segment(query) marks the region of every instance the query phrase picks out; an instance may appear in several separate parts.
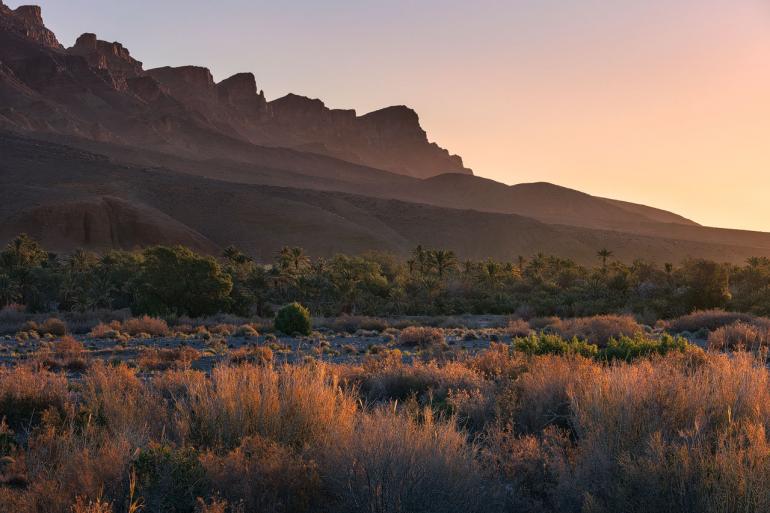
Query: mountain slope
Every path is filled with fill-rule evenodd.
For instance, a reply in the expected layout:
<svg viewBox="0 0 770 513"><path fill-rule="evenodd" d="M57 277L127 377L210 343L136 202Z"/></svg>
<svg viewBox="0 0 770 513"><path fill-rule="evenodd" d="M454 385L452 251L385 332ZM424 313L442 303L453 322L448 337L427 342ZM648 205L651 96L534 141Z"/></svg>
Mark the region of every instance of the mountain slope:
<svg viewBox="0 0 770 513"><path fill-rule="evenodd" d="M231 156L236 143L302 148L311 152L343 157L352 162L408 175L425 176L447 172L472 173L462 165L462 159L429 142L414 110L401 106L387 108L358 117L354 111L332 110L319 101L293 95L268 103L257 88L254 74L241 73L215 84L209 69L192 66L158 68L146 71L122 44L99 41L94 33L82 34L71 48L64 49L44 25L39 7L27 6L12 10L0 2L0 122L7 128L64 134L159 149L181 155L206 158Z"/></svg>
<svg viewBox="0 0 770 513"><path fill-rule="evenodd" d="M642 205L597 197L548 183L508 185L473 176L458 157L429 142L416 113L405 106L388 107L360 116L351 110L328 109L322 101L291 94L269 102L251 73L240 73L216 83L207 68L191 66L145 69L122 44L100 41L94 33L82 34L71 48L64 48L44 25L39 7L9 9L0 2L0 128L25 136L2 133L3 188L0 192L0 221L5 239L24 229L62 250L81 245L97 249L178 241L211 253L232 242L266 258L281 244L299 244L324 255L339 250L385 249L402 253L417 243L448 246L464 255L509 257L541 251L588 261L604 245L626 259L676 260L690 255L735 261L770 250L769 234L702 227L678 215Z"/></svg>
<svg viewBox="0 0 770 513"><path fill-rule="evenodd" d="M79 245L97 250L112 247L130 248L158 243L184 243L213 254L231 243L267 262L285 244L304 246L313 255L328 256L338 252L388 251L403 255L418 244L454 249L461 258L484 258L515 259L518 254L528 256L538 252L572 258L584 263L594 262L597 248L610 246L624 261L639 258L676 261L691 255L738 262L752 255L770 255L770 237L765 236L765 247L685 241L600 230L550 225L522 216L445 208L337 192L236 183L183 174L162 168L146 168L117 164L102 156L50 142L0 133L0 185L5 200L0 203L0 243L5 243L21 231L32 233L53 250L68 250Z"/></svg>

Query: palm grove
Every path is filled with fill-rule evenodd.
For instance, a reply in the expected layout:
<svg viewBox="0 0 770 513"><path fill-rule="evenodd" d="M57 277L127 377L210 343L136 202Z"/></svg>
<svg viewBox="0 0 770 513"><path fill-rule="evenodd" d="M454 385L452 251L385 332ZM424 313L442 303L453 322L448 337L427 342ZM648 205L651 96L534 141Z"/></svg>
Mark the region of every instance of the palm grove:
<svg viewBox="0 0 770 513"><path fill-rule="evenodd" d="M185 247L154 246L140 251L111 251L99 254L78 250L66 255L51 254L25 234L11 241L0 255L0 305L20 304L30 311L80 311L130 308L134 313L167 316L197 316L226 312L242 315L270 316L275 306L296 301L308 306L315 315L374 315L519 314L525 316L583 316L616 312L633 312L650 319L672 317L698 309L719 307L765 315L770 314L770 258L752 258L740 266L693 258L676 265L659 265L639 260L629 265L613 260L611 250L598 250L596 267L584 267L568 259L540 254L511 262L459 260L452 251L416 247L407 260L390 254L337 255L331 258L311 258L300 247L283 248L270 264L260 264L231 246L218 258L198 254Z"/></svg>

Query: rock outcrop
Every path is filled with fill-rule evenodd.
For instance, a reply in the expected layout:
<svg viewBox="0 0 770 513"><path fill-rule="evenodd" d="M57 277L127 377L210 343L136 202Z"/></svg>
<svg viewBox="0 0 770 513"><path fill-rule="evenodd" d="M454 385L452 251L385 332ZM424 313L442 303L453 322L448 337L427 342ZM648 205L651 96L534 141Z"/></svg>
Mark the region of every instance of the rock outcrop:
<svg viewBox="0 0 770 513"><path fill-rule="evenodd" d="M270 112L263 90L258 91L255 76L251 73L238 73L216 84L216 88L220 103L226 107L236 110L242 114L253 119L255 121L262 121L269 118Z"/></svg>
<svg viewBox="0 0 770 513"><path fill-rule="evenodd" d="M325 155L357 164L421 178L443 173L471 173L457 157L429 141L414 111L404 106L391 107L360 116L354 110L330 109L322 101L293 94L268 102L253 73L239 73L217 83L208 68L197 66L163 67L146 70L121 43L100 40L94 33L83 33L72 47L65 50L43 23L40 7L24 6L12 10L0 2L0 126L22 130L52 132L146 147L184 156L207 159L218 158L248 158L254 145L286 148Z"/></svg>
<svg viewBox="0 0 770 513"><path fill-rule="evenodd" d="M358 163L420 178L446 173L472 174L463 165L462 159L428 141L427 135L420 125L417 112L405 106L388 107L362 116L357 116L355 110L328 109L321 100L290 94L269 103L273 113L274 123L282 128L292 127L292 134L298 146L304 148L326 148L326 154L337 157L344 155Z"/></svg>
<svg viewBox="0 0 770 513"><path fill-rule="evenodd" d="M13 32L49 48L61 49L62 48L53 32L46 28L43 21L41 9L39 6L27 5L20 6L14 10L9 8L0 1L0 29Z"/></svg>
<svg viewBox="0 0 770 513"><path fill-rule="evenodd" d="M94 33L84 33L77 40L74 46L66 50L68 54L82 56L92 68L106 72L118 90L127 90L127 79L133 78L142 75L143 71L141 62L131 57L130 52L118 42L109 42L98 40Z"/></svg>

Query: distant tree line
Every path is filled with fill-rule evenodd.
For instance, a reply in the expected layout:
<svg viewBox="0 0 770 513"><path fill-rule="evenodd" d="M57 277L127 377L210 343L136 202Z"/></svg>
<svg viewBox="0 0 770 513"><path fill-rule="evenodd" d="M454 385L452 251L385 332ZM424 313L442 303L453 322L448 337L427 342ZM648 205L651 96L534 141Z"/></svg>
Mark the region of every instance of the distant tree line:
<svg viewBox="0 0 770 513"><path fill-rule="evenodd" d="M629 265L613 260L611 250L599 249L595 267L580 266L572 260L539 254L531 257L519 257L513 262L461 260L451 251L416 247L407 260L390 254L337 255L331 258L310 258L301 247L285 247L269 265L259 263L232 246L217 258L198 254L187 248L158 246L136 251L109 251L101 255L81 250L65 255L51 254L27 235L20 235L0 253L0 306L22 304L30 311L80 311L130 308L134 313L167 316L198 316L226 312L242 315L272 315L273 307L295 301L308 306L314 315L382 315L521 314L525 316L582 316L619 312L633 312L651 319L678 316L698 309L723 308L763 315L770 315L770 258L751 258L743 265L733 265L696 258L661 266L640 259Z"/></svg>

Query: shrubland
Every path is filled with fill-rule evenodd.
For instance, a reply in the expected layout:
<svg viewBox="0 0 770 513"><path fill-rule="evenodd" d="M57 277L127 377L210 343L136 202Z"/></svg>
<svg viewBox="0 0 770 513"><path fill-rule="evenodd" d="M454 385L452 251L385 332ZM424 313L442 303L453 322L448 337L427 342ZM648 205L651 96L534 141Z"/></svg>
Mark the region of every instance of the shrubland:
<svg viewBox="0 0 770 513"><path fill-rule="evenodd" d="M272 263L259 264L231 247L220 258L198 255L185 248L156 247L132 252L49 254L28 237L19 237L0 254L0 330L8 334L0 342L0 512L37 513L456 512L741 512L770 510L770 377L766 360L770 335L770 261L752 258L742 267L691 259L678 266L604 261L593 269L542 254L515 262L458 262L451 252L417 248L408 260L380 254L311 259L299 248L285 248Z"/></svg>
<svg viewBox="0 0 770 513"><path fill-rule="evenodd" d="M350 320L402 315L511 314L527 320L557 316L563 318L614 314L628 336L638 329L629 313L648 323L691 314L696 310L723 309L755 315L770 315L770 258L750 258L743 267L699 259L689 259L677 265L659 265L639 260L629 264L600 258L595 267L583 267L568 259L539 254L512 262L459 260L451 251L416 247L408 259L386 254L338 255L331 258L311 258L300 248L284 248L272 262L257 262L231 246L218 258L197 254L187 248L158 246L135 251L109 251L100 255L80 250L63 256L50 253L24 234L16 238L0 254L0 307L18 305L27 312L88 312L129 310L135 315L174 318L225 314L271 317L275 308L297 301L317 316L332 317L347 315ZM591 334L591 326L564 325L556 327L566 336ZM714 315L707 329L714 330L725 321ZM682 319L679 327L686 329L687 321ZM729 324L741 318L736 313ZM51 325L53 332L62 327Z"/></svg>
<svg viewBox="0 0 770 513"><path fill-rule="evenodd" d="M93 364L77 378L26 363L0 369L0 502L5 510L19 513L261 511L322 512L392 511L411 512L617 512L697 511L708 512L765 511L770 505L770 492L765 485L770 475L770 374L763 361L750 353L710 353L693 348L641 352L633 358L587 358L573 351L538 354L499 343L482 352L453 360L408 363L390 353L374 355L360 363L332 364L315 361L291 366L270 361L219 365L210 373L174 367L148 375L125 365Z"/></svg>

